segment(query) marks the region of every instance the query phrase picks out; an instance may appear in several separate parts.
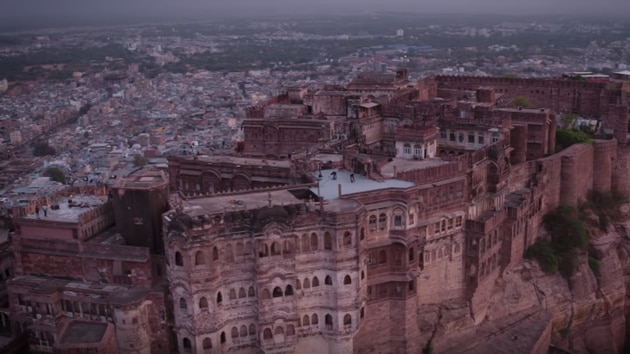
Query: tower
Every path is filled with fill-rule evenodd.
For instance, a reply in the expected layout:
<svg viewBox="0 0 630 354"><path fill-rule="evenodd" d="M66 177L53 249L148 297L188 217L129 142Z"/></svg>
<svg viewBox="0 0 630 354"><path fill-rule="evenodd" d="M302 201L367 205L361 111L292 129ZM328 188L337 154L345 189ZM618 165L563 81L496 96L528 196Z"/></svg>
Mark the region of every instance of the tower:
<svg viewBox="0 0 630 354"><path fill-rule="evenodd" d="M115 212L116 225L118 230L125 240L127 245L149 247L152 253L163 254L162 229L161 215L168 210L168 180L161 171L153 170L142 170L123 180L113 187L110 196L112 200Z"/></svg>

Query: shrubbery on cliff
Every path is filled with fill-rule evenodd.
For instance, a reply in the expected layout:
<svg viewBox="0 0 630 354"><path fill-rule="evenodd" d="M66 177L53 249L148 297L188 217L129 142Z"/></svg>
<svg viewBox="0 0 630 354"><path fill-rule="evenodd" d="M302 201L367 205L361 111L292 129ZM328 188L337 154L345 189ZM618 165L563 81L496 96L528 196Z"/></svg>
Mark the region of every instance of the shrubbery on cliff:
<svg viewBox="0 0 630 354"><path fill-rule="evenodd" d="M583 131L569 128L558 128L556 132L556 151L560 151L574 144L584 143L591 144L592 142L591 136L587 133Z"/></svg>
<svg viewBox="0 0 630 354"><path fill-rule="evenodd" d="M578 217L578 211L573 207L561 205L553 211L544 216L543 222L545 227L550 233L550 241L540 239L526 251L526 258L537 260L544 272L552 274L558 271L567 279L571 278L575 271L577 263L577 250L587 250L589 243L589 235L582 222Z"/></svg>
<svg viewBox="0 0 630 354"><path fill-rule="evenodd" d="M582 209L587 208L597 214L600 220L600 228L605 230L610 220L618 220L620 217L619 208L625 203L629 201L626 196L617 192L602 192L593 190L589 193L587 201L581 206Z"/></svg>
<svg viewBox="0 0 630 354"><path fill-rule="evenodd" d="M545 273L550 274L558 272L568 279L572 277L577 267L577 256L580 251L588 251L589 255L588 262L595 275L600 277L600 265L595 250L590 244L590 236L581 219L586 220L586 211L590 210L599 216L599 227L605 231L610 220L618 220L620 216L619 208L629 200L625 195L615 192L607 192L591 191L586 202L580 205L580 210L563 204L543 217L543 223L550 236L549 240L545 239L539 239L527 249L525 256L529 259L535 259Z"/></svg>

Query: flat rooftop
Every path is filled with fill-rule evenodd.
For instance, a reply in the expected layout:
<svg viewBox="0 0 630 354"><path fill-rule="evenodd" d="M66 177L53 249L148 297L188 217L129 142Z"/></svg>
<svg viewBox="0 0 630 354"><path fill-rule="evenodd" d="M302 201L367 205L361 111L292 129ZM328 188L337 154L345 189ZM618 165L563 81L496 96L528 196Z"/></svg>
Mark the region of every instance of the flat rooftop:
<svg viewBox="0 0 630 354"><path fill-rule="evenodd" d="M193 199L183 200L182 205L185 213L191 216L207 215L231 211L255 209L268 206L270 197L272 205L283 205L300 204L304 202L287 190L276 190L274 191L264 191L253 193L250 191L245 191L241 194L217 195Z"/></svg>
<svg viewBox="0 0 630 354"><path fill-rule="evenodd" d="M447 161L437 158L419 160L407 159L402 159L396 158L382 166L381 171L381 175L386 178L394 178L394 168L396 171L396 173L406 172L415 170L419 170L432 167L443 165L450 163L452 161Z"/></svg>
<svg viewBox="0 0 630 354"><path fill-rule="evenodd" d="M250 166L270 166L284 168L290 168L290 160L271 160L259 158L252 158L232 156L213 156L201 155L203 156L198 156L198 160L210 163L227 163L239 165Z"/></svg>
<svg viewBox="0 0 630 354"><path fill-rule="evenodd" d="M164 185L168 183L168 179L161 170L140 170L124 178L117 179L114 185L117 187L132 189L145 189Z"/></svg>
<svg viewBox="0 0 630 354"><path fill-rule="evenodd" d="M11 279L11 282L23 287L29 288L29 292L33 294L38 293L49 293L53 291L67 291L79 294L90 294L89 296L95 299L107 299L111 302L123 304L142 299L153 290L144 288L130 289L126 286L111 284L95 284L82 282L78 280L62 279L51 277L26 275L22 276L16 276Z"/></svg>
<svg viewBox="0 0 630 354"><path fill-rule="evenodd" d="M108 327L108 323L74 320L66 328L61 341L62 344L92 344L101 342Z"/></svg>
<svg viewBox="0 0 630 354"><path fill-rule="evenodd" d="M97 196L76 195L62 199L58 199L52 202L47 208L47 215L44 214L43 208L40 208L39 215L39 219L44 220L66 222L78 222L80 215L96 207L100 206L106 202L108 198L105 196ZM37 219L38 217L36 213L35 213L25 216L26 219ZM59 208L55 209L57 205Z"/></svg>
<svg viewBox="0 0 630 354"><path fill-rule="evenodd" d="M539 114L545 114L549 112L549 110L545 108L534 109L532 108L520 108L522 109L516 108L498 108L495 110L500 111L522 113L534 114L538 113Z"/></svg>
<svg viewBox="0 0 630 354"><path fill-rule="evenodd" d="M319 187L313 187L310 189L315 195L319 195L325 199L335 199L339 198L339 186L341 184L342 196L350 194L393 188L408 188L414 186L416 183L395 179L389 179L382 181L376 181L364 176L358 174L354 174L354 183L350 178L351 172L346 170L335 169L321 170L322 177L319 182ZM337 172L337 178L333 180L332 172ZM318 180L319 173L317 170L313 175Z"/></svg>

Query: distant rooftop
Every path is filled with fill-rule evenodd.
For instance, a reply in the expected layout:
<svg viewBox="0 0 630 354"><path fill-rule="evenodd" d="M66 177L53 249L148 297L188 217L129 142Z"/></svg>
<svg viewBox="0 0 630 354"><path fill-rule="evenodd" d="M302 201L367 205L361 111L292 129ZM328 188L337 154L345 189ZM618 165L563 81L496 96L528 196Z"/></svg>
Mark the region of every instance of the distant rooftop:
<svg viewBox="0 0 630 354"><path fill-rule="evenodd" d="M381 182L373 180L367 177L358 174L354 174L354 183L350 178L351 172L346 170L330 169L321 171L322 176L319 183L319 187L313 187L310 189L315 195L319 195L325 199L335 199L339 198L339 185L341 185L342 195L352 194L391 188L408 188L416 185L412 182L395 179L388 179ZM317 180L320 172L314 172L313 175ZM333 180L332 172L336 172L337 178Z"/></svg>
<svg viewBox="0 0 630 354"><path fill-rule="evenodd" d="M70 197L53 201L47 208L47 214L45 217L43 208L40 208L39 214L39 218L43 220L67 222L78 222L80 215L87 211L104 204L107 200L107 196L79 195L75 195ZM34 213L24 217L28 219L36 219L37 215Z"/></svg>

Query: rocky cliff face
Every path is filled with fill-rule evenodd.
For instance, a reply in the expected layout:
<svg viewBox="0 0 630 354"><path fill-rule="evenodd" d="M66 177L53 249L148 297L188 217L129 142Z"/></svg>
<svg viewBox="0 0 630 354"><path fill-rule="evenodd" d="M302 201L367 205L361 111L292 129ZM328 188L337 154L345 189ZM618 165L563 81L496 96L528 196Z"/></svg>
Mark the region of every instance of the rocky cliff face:
<svg viewBox="0 0 630 354"><path fill-rule="evenodd" d="M626 298L630 293L630 203L621 208L622 217L618 221L609 225L603 230L600 226L599 217L591 213L584 222L591 235L591 243L594 249L591 254L595 254L599 262L599 268L589 264L588 253L579 254L577 268L573 277L568 281L559 274L548 275L543 272L535 261L524 260L511 269L506 269L495 283L493 294L488 300L489 306L481 326L474 326L473 318L466 307L445 304L432 308L425 308L426 315L420 331L431 333L432 345L436 352L480 353L491 349L485 342L491 342L490 337L505 339L508 332L512 341L526 342L530 352L548 352L538 336L548 336L547 340L552 346L570 353L619 353L623 351L626 329L626 317L630 312L630 305ZM547 320L550 330L541 327L532 332L532 324ZM493 328L494 332L490 335L483 331L484 326ZM531 322L531 318L537 318L537 322ZM545 232L541 226L541 233Z"/></svg>

